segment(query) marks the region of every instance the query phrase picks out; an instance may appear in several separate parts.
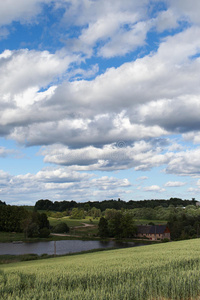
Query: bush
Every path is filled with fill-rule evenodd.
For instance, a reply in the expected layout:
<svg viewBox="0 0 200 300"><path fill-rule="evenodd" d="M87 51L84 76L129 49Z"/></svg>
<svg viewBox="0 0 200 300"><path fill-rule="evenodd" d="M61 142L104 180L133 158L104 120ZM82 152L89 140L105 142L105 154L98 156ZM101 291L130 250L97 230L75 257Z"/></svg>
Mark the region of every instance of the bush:
<svg viewBox="0 0 200 300"><path fill-rule="evenodd" d="M50 230L47 228L45 227L41 229L40 232L39 237L44 238L48 238L50 234Z"/></svg>
<svg viewBox="0 0 200 300"><path fill-rule="evenodd" d="M63 222L62 222L58 224L54 227L53 228L52 232L57 233L65 233L69 232L69 228L67 224Z"/></svg>
<svg viewBox="0 0 200 300"><path fill-rule="evenodd" d="M167 238L165 238L161 240L163 241L161 242L165 243L171 241Z"/></svg>

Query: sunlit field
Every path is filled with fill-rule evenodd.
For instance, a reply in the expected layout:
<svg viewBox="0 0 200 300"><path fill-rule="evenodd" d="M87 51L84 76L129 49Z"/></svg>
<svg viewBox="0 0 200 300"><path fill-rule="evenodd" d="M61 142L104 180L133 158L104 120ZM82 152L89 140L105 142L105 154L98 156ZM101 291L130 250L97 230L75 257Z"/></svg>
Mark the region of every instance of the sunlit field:
<svg viewBox="0 0 200 300"><path fill-rule="evenodd" d="M55 226L60 223L63 222L68 223L66 224L70 227L80 226L84 223L93 225L97 225L99 221L100 218L95 219L91 219L93 218L87 216L85 219L69 219L71 218L67 216L65 217L58 218L48 217L48 221L49 220L51 226Z"/></svg>
<svg viewBox="0 0 200 300"><path fill-rule="evenodd" d="M1 265L0 270L0 299L85 299L89 300L100 299L120 299L135 300L139 299L143 300L156 299L199 299L200 291L200 240L195 240L185 241L139 247L126 249L114 250L64 257L5 265Z"/></svg>

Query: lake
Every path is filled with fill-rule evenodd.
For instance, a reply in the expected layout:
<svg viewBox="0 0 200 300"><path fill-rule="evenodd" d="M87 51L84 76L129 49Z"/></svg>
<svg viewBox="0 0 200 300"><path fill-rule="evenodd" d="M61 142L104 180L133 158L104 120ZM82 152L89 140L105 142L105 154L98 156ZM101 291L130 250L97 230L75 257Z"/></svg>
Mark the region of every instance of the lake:
<svg viewBox="0 0 200 300"><path fill-rule="evenodd" d="M120 248L140 246L133 242L125 243L118 242L112 241L93 241L71 240L60 240L62 241L57 241L29 243L0 243L0 255L7 255L5 254L11 255L34 254L40 255L43 254L53 255L55 250L56 245L56 254L61 255L96 249L109 248Z"/></svg>

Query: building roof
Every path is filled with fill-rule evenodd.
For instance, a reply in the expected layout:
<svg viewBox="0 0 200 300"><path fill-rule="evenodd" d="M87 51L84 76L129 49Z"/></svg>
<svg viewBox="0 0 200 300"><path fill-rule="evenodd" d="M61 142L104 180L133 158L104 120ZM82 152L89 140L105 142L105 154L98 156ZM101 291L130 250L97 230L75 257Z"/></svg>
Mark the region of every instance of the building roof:
<svg viewBox="0 0 200 300"><path fill-rule="evenodd" d="M141 225L137 226L137 232L141 234L163 234L168 227L166 226L168 225Z"/></svg>

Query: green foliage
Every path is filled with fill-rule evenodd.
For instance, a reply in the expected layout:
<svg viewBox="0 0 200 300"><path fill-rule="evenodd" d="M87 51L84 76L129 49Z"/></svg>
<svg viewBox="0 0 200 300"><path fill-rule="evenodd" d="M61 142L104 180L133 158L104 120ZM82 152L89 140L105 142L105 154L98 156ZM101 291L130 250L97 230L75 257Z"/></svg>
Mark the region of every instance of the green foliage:
<svg viewBox="0 0 200 300"><path fill-rule="evenodd" d="M134 236L136 232L136 228L133 216L130 212L126 211L120 211L113 209L107 209L105 212L105 219L101 217L99 224L99 232L100 236L104 236L102 235L102 231L106 237L107 236L119 238L130 238Z"/></svg>
<svg viewBox="0 0 200 300"><path fill-rule="evenodd" d="M26 237L32 238L34 237L38 237L39 235L39 227L37 223L31 222L30 222L27 227L26 230Z"/></svg>
<svg viewBox="0 0 200 300"><path fill-rule="evenodd" d="M200 240L194 240L192 241L185 241L125 249L113 250L67 257L54 258L11 265L1 265L0 278L0 299L5 300L18 299L22 300L33 299L46 299L50 300L59 299L82 300L102 300L106 299L113 300L152 300L169 299L178 300L199 299L200 291L199 279L200 277L200 260L199 256Z"/></svg>
<svg viewBox="0 0 200 300"><path fill-rule="evenodd" d="M195 237L199 234L200 228L200 215L197 214L197 216L193 216L185 210L183 210L177 214L173 213L170 217L168 224L171 234L171 238L174 240L182 239L186 239ZM200 209L195 209L195 210L198 214L200 211Z"/></svg>
<svg viewBox="0 0 200 300"><path fill-rule="evenodd" d="M13 206L7 205L1 205L0 208L0 231L4 231L11 232L13 231L18 232L22 232L21 226L21 222L27 215L27 211L22 207Z"/></svg>
<svg viewBox="0 0 200 300"><path fill-rule="evenodd" d="M47 230L43 231L42 232L43 228L49 228L49 222L45 213L40 214L37 212L31 212L30 211L25 220L24 218L21 222L21 226L24 232L26 238L41 237L44 235L45 235L44 237L48 237L47 236ZM50 235L50 231L48 231L49 233Z"/></svg>
<svg viewBox="0 0 200 300"><path fill-rule="evenodd" d="M122 213L120 211L116 211L113 215L108 221L109 236L119 238L122 236L122 229L121 225L122 217Z"/></svg>
<svg viewBox="0 0 200 300"><path fill-rule="evenodd" d="M77 208L81 208L85 210L85 211L89 211L89 209L91 206L101 210L101 211L105 211L107 209L114 209L119 210L124 209L147 208L151 208L153 209L160 206L160 207L164 207L166 208L172 205L175 207L180 206L180 205L184 207L188 205L192 205L195 206L196 202L195 198L191 201L192 200L184 200L177 198L172 198L168 200L159 199L157 200L147 200L135 201L131 200L127 202L120 199L116 200L111 199L111 200L98 201L92 202L78 203L72 200L73 201L57 201L53 202L47 199L46 200L42 200L42 199L36 202L35 207L38 210L49 210L62 212L67 210L71 210L76 207Z"/></svg>
<svg viewBox="0 0 200 300"><path fill-rule="evenodd" d="M115 218L115 216L117 212L117 210L115 209L106 209L105 212L105 218L108 220L112 219L114 216Z"/></svg>
<svg viewBox="0 0 200 300"><path fill-rule="evenodd" d="M73 208L71 214L70 218L73 219L84 219L85 218L85 214L83 209L75 208Z"/></svg>
<svg viewBox="0 0 200 300"><path fill-rule="evenodd" d="M103 217L101 217L98 225L98 235L103 238L106 237L108 237L109 236L108 223L107 219L106 219Z"/></svg>
<svg viewBox="0 0 200 300"><path fill-rule="evenodd" d="M166 243L170 241L168 238L165 238L161 240L162 243Z"/></svg>
<svg viewBox="0 0 200 300"><path fill-rule="evenodd" d="M123 213L120 224L121 230L121 237L124 238L130 238L134 236L135 236L136 232L137 232L137 228L134 221L132 215L128 212L124 212L126 213Z"/></svg>
<svg viewBox="0 0 200 300"><path fill-rule="evenodd" d="M65 233L69 232L69 228L67 224L64 222L62 222L58 224L52 229L52 232L57 233Z"/></svg>
<svg viewBox="0 0 200 300"><path fill-rule="evenodd" d="M42 238L48 238L50 234L50 230L46 227L45 227L41 229L40 230L39 237Z"/></svg>
<svg viewBox="0 0 200 300"><path fill-rule="evenodd" d="M101 210L94 207L91 207L93 208L88 211L88 216L90 216L94 219L99 218L97 217L101 217Z"/></svg>

